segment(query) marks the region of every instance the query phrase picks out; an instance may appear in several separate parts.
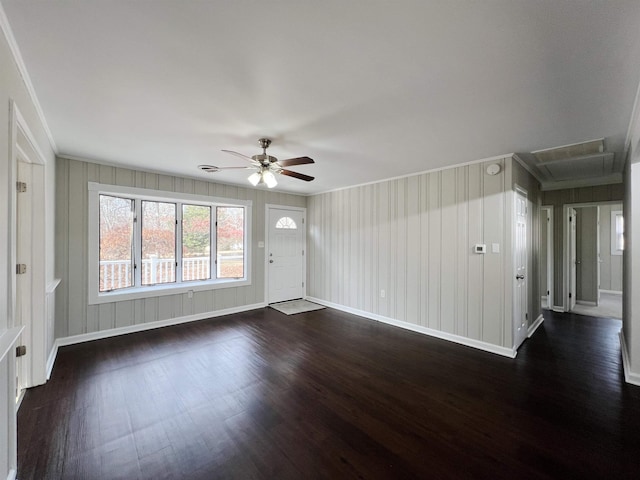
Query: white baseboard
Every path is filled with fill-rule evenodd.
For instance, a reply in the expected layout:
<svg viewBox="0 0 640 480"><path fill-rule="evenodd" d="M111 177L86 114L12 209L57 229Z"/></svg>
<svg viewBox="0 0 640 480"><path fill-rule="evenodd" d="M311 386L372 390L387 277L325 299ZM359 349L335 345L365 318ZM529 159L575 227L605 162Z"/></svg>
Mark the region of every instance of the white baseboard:
<svg viewBox="0 0 640 480"><path fill-rule="evenodd" d="M17 472L15 469L13 469L9 471L7 478L7 480L16 480L16 476Z"/></svg>
<svg viewBox="0 0 640 480"><path fill-rule="evenodd" d="M58 340L56 339L49 355L47 360L46 367L46 382L50 379L53 368L58 351Z"/></svg>
<svg viewBox="0 0 640 480"><path fill-rule="evenodd" d="M621 291L606 290L600 289L600 292L603 293L618 295L622 295L623 292Z"/></svg>
<svg viewBox="0 0 640 480"><path fill-rule="evenodd" d="M596 306L598 305L597 302L587 301L582 300L578 300L577 299L576 304L590 306Z"/></svg>
<svg viewBox="0 0 640 480"><path fill-rule="evenodd" d="M54 347L49 358L51 365L47 364L48 371L50 374L59 347L70 345L137 332L201 320L237 313L263 308L267 305L264 303L248 305L180 317L158 321L121 327L100 331L64 337L56 339Z"/></svg>
<svg viewBox="0 0 640 480"><path fill-rule="evenodd" d="M619 331L619 336L621 348L621 352L623 363L623 368L625 380L627 383L635 385L640 386L640 374L638 374L631 372L631 367L630 360L628 354L624 337L624 333L622 329Z"/></svg>
<svg viewBox="0 0 640 480"><path fill-rule="evenodd" d="M517 353L516 349L504 347L457 335L406 322L337 304L313 297L306 297L307 300L368 319L377 321L409 330L474 348L496 354L511 358L515 358Z"/></svg>
<svg viewBox="0 0 640 480"><path fill-rule="evenodd" d="M565 311L563 306L555 306L555 304L552 308L552 311L559 313L564 313Z"/></svg>
<svg viewBox="0 0 640 480"><path fill-rule="evenodd" d="M529 326L528 331L527 338L531 338L539 326L543 323L544 319L543 315L541 313L539 316L531 326Z"/></svg>

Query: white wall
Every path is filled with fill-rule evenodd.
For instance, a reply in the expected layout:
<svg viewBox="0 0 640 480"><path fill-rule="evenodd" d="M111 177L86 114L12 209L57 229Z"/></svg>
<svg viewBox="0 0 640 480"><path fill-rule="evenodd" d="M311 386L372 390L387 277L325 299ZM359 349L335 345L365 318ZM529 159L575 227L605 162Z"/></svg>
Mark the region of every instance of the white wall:
<svg viewBox="0 0 640 480"><path fill-rule="evenodd" d="M18 68L10 46L8 23L0 5L0 27L3 33L0 37L0 223L0 312L0 347L6 339L9 330L14 324L11 305L13 301L12 281L15 260L12 255L13 231L12 221L15 198L14 169L10 155L12 141L10 135L11 116L9 110L12 99L23 116L34 137L35 142L45 157L45 193L47 200L45 215L49 218L45 231L46 253L46 278L53 281L54 265L53 247L54 177L55 162L53 150L49 143L46 131ZM14 358L9 347L9 353L0 363L0 478L6 478L16 466L15 410L15 396Z"/></svg>
<svg viewBox="0 0 640 480"><path fill-rule="evenodd" d="M628 154L626 160L624 175L625 183L624 211L625 219L625 248L623 256L623 274L624 278L623 293L623 308L622 351L625 370L625 379L630 382L640 386L640 296L637 291L640 284L640 232L638 225L640 225L640 87L634 105L634 115L631 119L627 141Z"/></svg>
<svg viewBox="0 0 640 480"><path fill-rule="evenodd" d="M623 255L611 255L611 211L619 210L623 209L622 203L618 204L606 204L600 205L600 241L601 263L601 276L600 289L611 291L622 292L622 286L623 274L622 269L623 259Z"/></svg>
<svg viewBox="0 0 640 480"><path fill-rule="evenodd" d="M501 347L512 348L512 288L511 227L513 162L510 157L496 161L478 163L312 196L308 203L309 235L308 296L319 300L383 318ZM500 163L503 170L496 176L485 174L486 165ZM487 243L488 253L482 255L473 253L472 248L475 243ZM499 245L500 253L490 253L493 242Z"/></svg>
<svg viewBox="0 0 640 480"><path fill-rule="evenodd" d="M631 159L640 160L640 151L636 148L632 148L629 157L625 170L626 199L624 204L625 224L624 277L623 294L623 320L622 339L623 357L625 361L625 380L640 386L640 297L637 293L637 285L640 285L640 236L636 230L640 222L640 163L632 163ZM635 141L636 147L638 138L636 136Z"/></svg>
<svg viewBox="0 0 640 480"><path fill-rule="evenodd" d="M58 158L57 170L56 229L57 275L63 280L56 291L56 337L60 338L106 331L146 323L169 320L250 305L264 303L264 249L257 248L258 241L265 241L265 203L302 207L306 207L306 197L270 191L260 188L246 188L102 165L88 162ZM88 305L87 297L88 279L87 259L88 255L88 182L155 189L170 192L189 193L252 201L252 237L250 241L252 257L252 285L211 290L196 291L190 299L186 293L92 305Z"/></svg>

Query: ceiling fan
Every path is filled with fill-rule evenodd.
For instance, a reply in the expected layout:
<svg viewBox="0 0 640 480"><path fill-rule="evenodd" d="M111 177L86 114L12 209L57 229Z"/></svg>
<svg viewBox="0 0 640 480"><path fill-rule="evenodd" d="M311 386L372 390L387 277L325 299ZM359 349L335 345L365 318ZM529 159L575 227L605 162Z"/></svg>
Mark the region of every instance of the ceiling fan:
<svg viewBox="0 0 640 480"><path fill-rule="evenodd" d="M267 138L261 138L258 142L263 150L262 154L254 155L250 157L234 151L224 149L221 151L234 155L250 162L252 166L228 167L219 167L211 165L198 165L200 169L211 174L222 170L231 169L253 169L257 170L248 177L249 182L255 186L262 183L266 184L268 188L272 188L278 184L274 174L279 174L295 178L306 181L311 181L315 178L310 176L286 169L285 167L315 163L313 159L305 156L281 160L267 154L266 149L271 145L271 140Z"/></svg>

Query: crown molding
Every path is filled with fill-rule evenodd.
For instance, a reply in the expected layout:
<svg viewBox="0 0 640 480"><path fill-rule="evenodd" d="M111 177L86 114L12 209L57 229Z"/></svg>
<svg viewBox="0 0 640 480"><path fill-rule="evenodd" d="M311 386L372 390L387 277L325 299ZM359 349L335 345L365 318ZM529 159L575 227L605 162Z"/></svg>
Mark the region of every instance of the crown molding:
<svg viewBox="0 0 640 480"><path fill-rule="evenodd" d="M7 17L1 3L0 4L0 26L11 52L26 89L49 141L49 143L54 153L58 151L52 134L45 117L42 109L21 54Z"/></svg>

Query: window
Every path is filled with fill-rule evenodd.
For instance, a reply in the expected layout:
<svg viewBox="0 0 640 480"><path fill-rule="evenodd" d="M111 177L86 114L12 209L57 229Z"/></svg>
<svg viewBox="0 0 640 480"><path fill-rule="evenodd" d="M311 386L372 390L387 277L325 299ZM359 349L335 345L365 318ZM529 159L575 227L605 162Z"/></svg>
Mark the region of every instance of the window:
<svg viewBox="0 0 640 480"><path fill-rule="evenodd" d="M141 236L142 266L141 285L153 285L165 283L171 283L176 281L176 204L142 200L142 207Z"/></svg>
<svg viewBox="0 0 640 480"><path fill-rule="evenodd" d="M138 298L250 284L247 242L250 237L251 202L160 191L89 183L89 303L93 304Z"/></svg>
<svg viewBox="0 0 640 480"><path fill-rule="evenodd" d="M624 248L624 223L623 212L619 210L614 210L616 211L611 211L611 255L622 255Z"/></svg>
<svg viewBox="0 0 640 480"><path fill-rule="evenodd" d="M243 276L244 265L243 238L244 212L242 208L232 207L217 207L217 249L216 253L217 259L217 274L218 278L234 278Z"/></svg>
<svg viewBox="0 0 640 480"><path fill-rule="evenodd" d="M198 205L183 205L182 220L182 277L184 281L199 280L205 280L210 278L211 221L211 207Z"/></svg>
<svg viewBox="0 0 640 480"><path fill-rule="evenodd" d="M134 203L131 199L115 197L101 194L99 200L99 231L100 253L99 288L100 292L130 287L133 285L134 260L133 253L133 224L134 212L133 207Z"/></svg>
<svg viewBox="0 0 640 480"><path fill-rule="evenodd" d="M297 226L295 222L292 218L285 216L286 217L281 217L276 223L275 228L278 229L297 229Z"/></svg>

